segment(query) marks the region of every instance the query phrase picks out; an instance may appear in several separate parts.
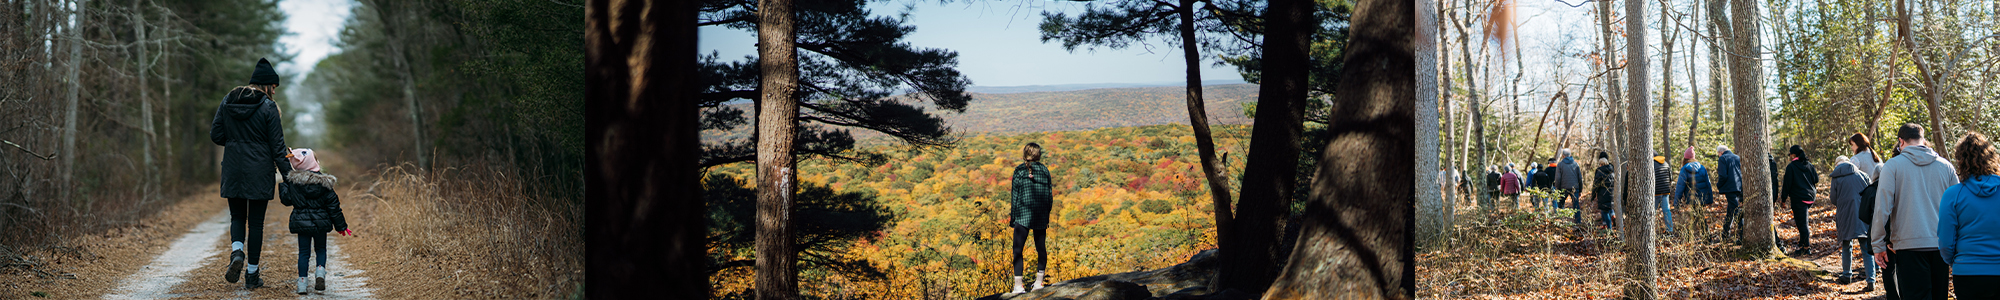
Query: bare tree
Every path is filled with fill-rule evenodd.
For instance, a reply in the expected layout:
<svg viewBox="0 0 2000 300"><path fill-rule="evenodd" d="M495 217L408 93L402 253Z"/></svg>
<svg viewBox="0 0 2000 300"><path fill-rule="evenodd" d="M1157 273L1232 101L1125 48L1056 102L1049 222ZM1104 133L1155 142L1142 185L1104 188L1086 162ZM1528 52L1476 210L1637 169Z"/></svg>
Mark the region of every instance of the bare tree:
<svg viewBox="0 0 2000 300"><path fill-rule="evenodd" d="M1729 56L1736 115L1733 137L1736 151L1742 158L1742 186L1745 199L1744 216L1745 253L1762 258L1775 250L1775 235L1771 222L1772 199L1770 168L1767 164L1770 146L1767 125L1768 113L1762 100L1760 50L1758 33L1757 0L1735 0L1731 2L1732 35L1730 51L1718 54Z"/></svg>
<svg viewBox="0 0 2000 300"><path fill-rule="evenodd" d="M80 70L82 59L81 52L83 36L79 27L88 20L87 15L83 13L87 0L76 0L75 7L70 13L73 19L64 29L70 34L70 58L67 63L69 87L62 132L63 138L61 154L63 155L61 181L61 201L70 202L74 187L75 155L77 132L77 116L79 97L81 91Z"/></svg>
<svg viewBox="0 0 2000 300"><path fill-rule="evenodd" d="M1439 185L1439 178L1433 173L1439 166L1439 106L1438 87L1440 83L1437 52L1440 48L1437 42L1440 36L1438 23L1437 0L1416 0L1416 7L1415 61L1416 96L1416 172L1416 205L1423 216L1419 221L1416 242L1427 250L1440 244L1445 230L1443 219L1443 191L1432 188Z"/></svg>
<svg viewBox="0 0 2000 300"><path fill-rule="evenodd" d="M1627 30L1626 72L1630 78L1627 97L1629 101L1629 120L1627 130L1630 140L1626 147L1625 172L1630 175L1626 188L1627 202L1622 213L1629 218L1622 228L1624 232L1626 258L1624 264L1624 299L1654 299L1657 291L1657 273L1655 230L1655 205L1651 205L1654 182L1664 178L1654 178L1648 152L1652 145L1652 135L1648 127L1650 118L1647 69L1648 61L1645 51L1646 39L1644 30ZM1644 29L1644 22L1642 16L1647 0L1626 0L1626 29Z"/></svg>

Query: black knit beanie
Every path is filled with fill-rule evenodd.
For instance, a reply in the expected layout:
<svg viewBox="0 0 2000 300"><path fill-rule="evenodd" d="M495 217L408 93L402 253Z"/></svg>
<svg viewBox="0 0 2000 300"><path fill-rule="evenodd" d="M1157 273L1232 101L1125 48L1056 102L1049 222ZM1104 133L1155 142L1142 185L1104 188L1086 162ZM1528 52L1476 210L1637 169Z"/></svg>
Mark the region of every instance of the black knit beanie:
<svg viewBox="0 0 2000 300"><path fill-rule="evenodd" d="M256 66L249 84L256 85L274 85L279 84L279 78L273 69L272 64L266 59L260 58Z"/></svg>
<svg viewBox="0 0 2000 300"><path fill-rule="evenodd" d="M1792 155L1805 160L1806 156L1804 151L1800 145L1793 145L1789 147L1788 152Z"/></svg>

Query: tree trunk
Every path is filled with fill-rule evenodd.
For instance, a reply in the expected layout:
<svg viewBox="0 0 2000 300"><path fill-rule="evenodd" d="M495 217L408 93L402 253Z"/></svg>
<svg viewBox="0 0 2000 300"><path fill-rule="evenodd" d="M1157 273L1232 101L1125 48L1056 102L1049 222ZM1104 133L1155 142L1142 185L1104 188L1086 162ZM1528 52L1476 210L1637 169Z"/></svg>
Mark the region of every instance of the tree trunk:
<svg viewBox="0 0 2000 300"><path fill-rule="evenodd" d="M1613 128L1627 128L1629 120L1622 114L1618 113L1616 107L1624 103L1620 98L1621 94L1619 77L1613 69L1618 67L1618 60L1614 54L1615 45L1613 38L1611 10L1610 0L1598 1L1598 14L1602 44L1602 56L1604 71L1604 94L1607 105L1605 110L1612 116ZM1633 146L1629 140L1630 130L1614 130L1612 136L1614 140L1612 149L1620 149ZM1616 193L1614 203L1621 212L1631 209L1625 203L1632 198L1624 193ZM1615 161L1624 161L1630 158L1627 152L1619 151L1611 151ZM1626 228L1626 221L1630 217L1621 217L1617 219L1620 228ZM1617 181L1619 190L1629 188L1630 184L1624 181ZM1645 130L1646 124L1640 123L1641 132ZM1638 147L1648 147L1645 143Z"/></svg>
<svg viewBox="0 0 2000 300"><path fill-rule="evenodd" d="M1195 35L1192 7L1196 4L1195 0L1181 0L1177 10L1180 23L1178 27L1182 43L1186 68L1187 103L1190 122L1195 138L1204 177L1208 184L1214 208L1214 217L1217 245L1227 238L1226 232L1231 220L1231 198L1221 162L1216 159L1216 153L1206 113L1201 82L1199 48Z"/></svg>
<svg viewBox="0 0 2000 300"><path fill-rule="evenodd" d="M1729 56L1724 47L1733 37L1731 23L1727 14L1729 0L1707 0L1706 7L1709 30L1714 38L1708 41L1710 98L1714 104L1712 117L1719 122L1729 122L1728 118L1733 118L1734 114L1726 114L1723 106L1729 92L1729 85L1724 83L1730 71L1725 64Z"/></svg>
<svg viewBox="0 0 2000 300"><path fill-rule="evenodd" d="M1460 159L1465 164L1453 171L1462 171L1467 178L1478 177L1483 181L1483 175L1473 171L1484 163L1484 143L1481 105L1484 97L1478 84L1471 59L1475 56L1470 50L1469 28L1471 28L1471 0L1461 0L1464 9L1460 11L1461 17L1456 20L1461 57L1460 70L1466 80L1467 97L1464 103L1468 109L1465 145ZM1464 195L1469 199L1479 199L1484 196L1480 189L1468 186L1460 188L1470 195ZM1476 185L1478 180L1464 180L1471 185Z"/></svg>
<svg viewBox="0 0 2000 300"><path fill-rule="evenodd" d="M1929 139L1934 143L1943 143L1947 142L1942 135L1945 130L1942 126L1941 119L1940 104L1943 92L1940 80L1941 75L1924 59L1916 40L1911 30L1911 18L1907 4L1907 0L1897 0L1897 9L1899 13L1898 24L1899 35L1906 50L1912 58L1911 62L1917 66L1920 73L1918 77L1924 85L1924 97L1927 102L1928 118L1931 125L1926 129L1930 135ZM1936 151L1942 156L1950 157L1950 147L1936 147Z"/></svg>
<svg viewBox="0 0 2000 300"><path fill-rule="evenodd" d="M1431 173L1439 167L1439 105L1438 88L1440 83L1437 52L1440 48L1437 42L1440 36L1438 23L1437 0L1417 0L1415 11L1417 18L1414 22L1417 31L1414 42L1415 49L1416 119L1416 187L1434 187L1439 185L1438 178ZM1416 240L1420 250L1428 250L1441 244L1444 232L1442 191L1429 188L1415 188L1417 207L1423 217L1418 219L1418 230ZM1313 199L1325 199L1315 192ZM1302 251L1294 250L1294 256L1298 256ZM1323 160L1321 166L1330 165Z"/></svg>
<svg viewBox="0 0 2000 300"><path fill-rule="evenodd" d="M135 60L138 69L136 73L139 83L140 101L140 114L143 121L141 126L145 136L142 142L142 156L146 171L144 175L142 202L148 202L158 197L159 189L157 176L159 172L155 162L153 148L156 138L153 122L152 106L150 101L148 85L148 75L150 67L147 63L148 53L145 45L147 36L144 23L144 18L139 0L133 0L133 14L131 19L135 35L135 45L139 53Z"/></svg>
<svg viewBox="0 0 2000 300"><path fill-rule="evenodd" d="M71 12L73 20L65 29L71 35L70 48L70 58L68 64L69 72L67 80L69 84L63 128L62 156L63 154L61 197L62 201L73 204L72 193L75 187L73 178L75 169L75 155L77 132L77 117L80 88L80 67L82 60L80 51L83 46L80 25L87 21L87 16L81 12L86 7L87 1L83 0L77 0L74 8Z"/></svg>
<svg viewBox="0 0 2000 300"><path fill-rule="evenodd" d="M1439 74L1441 83L1443 87L1440 91L1440 105L1443 117L1443 142L1439 154L1442 158L1442 168L1438 169L1441 182L1437 185L1441 190L1443 202L1442 229L1445 235L1439 237L1448 241L1457 197L1455 187L1456 179L1449 176L1450 172L1458 168L1455 151L1457 127L1453 107L1454 78L1451 72L1451 60L1452 52L1449 47L1450 43L1443 30L1449 27L1445 27L1441 17L1439 22L1440 34L1438 38L1441 54ZM1449 16L1441 7L1437 12L1442 16Z"/></svg>
<svg viewBox="0 0 2000 300"><path fill-rule="evenodd" d="M1626 16L1627 39L1627 65L1626 72L1630 78L1630 89L1628 93L1630 120L1627 130L1632 140L1626 149L1626 171L1633 175L1626 191L1628 201L1623 213L1632 218L1623 229L1627 256L1624 263L1624 298L1629 299L1654 299L1657 292L1657 274L1655 230L1655 213L1653 182L1665 178L1654 178L1648 153L1652 143L1652 132L1647 129L1651 115L1648 106L1648 59L1645 52L1646 41L1643 18L1637 17L1643 14L1647 0L1625 0Z"/></svg>
<svg viewBox="0 0 2000 300"><path fill-rule="evenodd" d="M1662 77L1662 83L1659 120L1660 126L1660 137L1656 140L1660 141L1660 149L1657 153L1664 155L1671 153L1676 153L1671 145L1672 141L1669 128L1672 114L1671 110L1673 102L1672 98L1674 94L1672 73L1675 37L1669 34L1669 29L1673 28L1669 13L1672 7L1662 6L1661 10L1661 33L1660 38L1663 50ZM1634 82L1642 82L1635 79Z"/></svg>
<svg viewBox="0 0 2000 300"><path fill-rule="evenodd" d="M689 272L707 267L706 209L700 189L698 102L695 98L697 49L695 44L671 42L696 40L697 3L690 1L666 1L662 3L591 1L585 4L586 108L592 119L587 125L586 185L591 192L586 195L588 253L587 274L592 279L586 297L601 299L647 298L670 299L701 299L709 297L709 283L704 272Z"/></svg>
<svg viewBox="0 0 2000 300"><path fill-rule="evenodd" d="M1311 35L1313 2L1302 0L1271 0L1267 8L1267 29L1263 52L1264 78L1260 87L1260 95L1251 144L1242 185L1242 191L1228 244L1221 246L1223 267L1217 276L1223 284L1220 288L1232 288L1244 291L1261 291L1269 287L1274 279L1272 271L1277 264L1277 240L1282 232L1296 185L1295 181L1307 80L1308 48Z"/></svg>
<svg viewBox="0 0 2000 300"><path fill-rule="evenodd" d="M1413 169L1407 163L1417 159L1416 142L1430 137L1412 138L1420 103L1417 99L1430 91L1418 87L1420 79L1431 74L1411 71L1425 64L1413 56L1413 39L1426 42L1429 36L1413 33L1419 10L1409 1L1361 0L1354 11L1352 42L1343 52L1342 78L1357 79L1340 81L1333 106L1330 139L1315 169L1299 240L1280 277L1262 299L1408 299L1416 292L1415 261L1409 229L1413 216L1410 198L1418 187L1412 179L1425 175L1404 173Z"/></svg>
<svg viewBox="0 0 2000 300"><path fill-rule="evenodd" d="M761 72L757 132L758 199L756 210L758 226L756 236L756 297L763 300L793 299L798 297L795 253L791 223L791 212L796 190L793 145L797 130L799 70L795 45L795 3L791 0L759 0L758 46Z"/></svg>
<svg viewBox="0 0 2000 300"><path fill-rule="evenodd" d="M1766 125L1768 113L1762 100L1761 73L1757 20L1757 0L1733 0L1731 5L1733 32L1742 33L1733 35L1729 56L1732 86L1736 111L1733 134L1736 151L1742 158L1743 193L1746 201L1743 213L1745 226L1745 253L1755 257L1765 257L1774 251L1775 236L1771 222L1772 205L1771 172L1768 162L1769 148L1769 132Z"/></svg>
<svg viewBox="0 0 2000 300"><path fill-rule="evenodd" d="M410 12L404 11L407 7L386 8L379 4L373 5L379 17L385 20L384 33L387 38L394 66L400 72L401 90L408 113L411 128L412 144L418 168L429 169L429 158L423 146L429 141L424 136L420 102L415 97L415 75L408 45L412 39L410 26L402 20Z"/></svg>

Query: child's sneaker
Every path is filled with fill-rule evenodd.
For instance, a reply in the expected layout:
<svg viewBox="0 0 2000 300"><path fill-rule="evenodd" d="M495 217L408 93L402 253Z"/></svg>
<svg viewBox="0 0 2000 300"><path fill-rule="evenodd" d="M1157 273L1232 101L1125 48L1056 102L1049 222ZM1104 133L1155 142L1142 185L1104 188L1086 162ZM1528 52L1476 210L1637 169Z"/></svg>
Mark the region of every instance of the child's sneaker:
<svg viewBox="0 0 2000 300"><path fill-rule="evenodd" d="M296 294L300 295L304 295L309 292L307 284L309 279L306 277L299 277L296 283Z"/></svg>
<svg viewBox="0 0 2000 300"><path fill-rule="evenodd" d="M324 266L322 266L315 269L314 273L315 283L312 287L316 290L323 291L325 290L325 279L327 272Z"/></svg>

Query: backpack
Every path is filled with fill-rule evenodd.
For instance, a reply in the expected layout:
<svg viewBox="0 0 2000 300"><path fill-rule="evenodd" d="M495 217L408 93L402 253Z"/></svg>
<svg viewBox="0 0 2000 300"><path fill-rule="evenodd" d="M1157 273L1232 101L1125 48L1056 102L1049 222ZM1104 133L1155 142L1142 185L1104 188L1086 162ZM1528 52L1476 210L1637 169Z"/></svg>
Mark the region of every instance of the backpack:
<svg viewBox="0 0 2000 300"><path fill-rule="evenodd" d="M1872 182L1860 191L1860 210L1859 219L1864 223L1872 224L1872 217L1875 211L1877 190L1878 182Z"/></svg>

